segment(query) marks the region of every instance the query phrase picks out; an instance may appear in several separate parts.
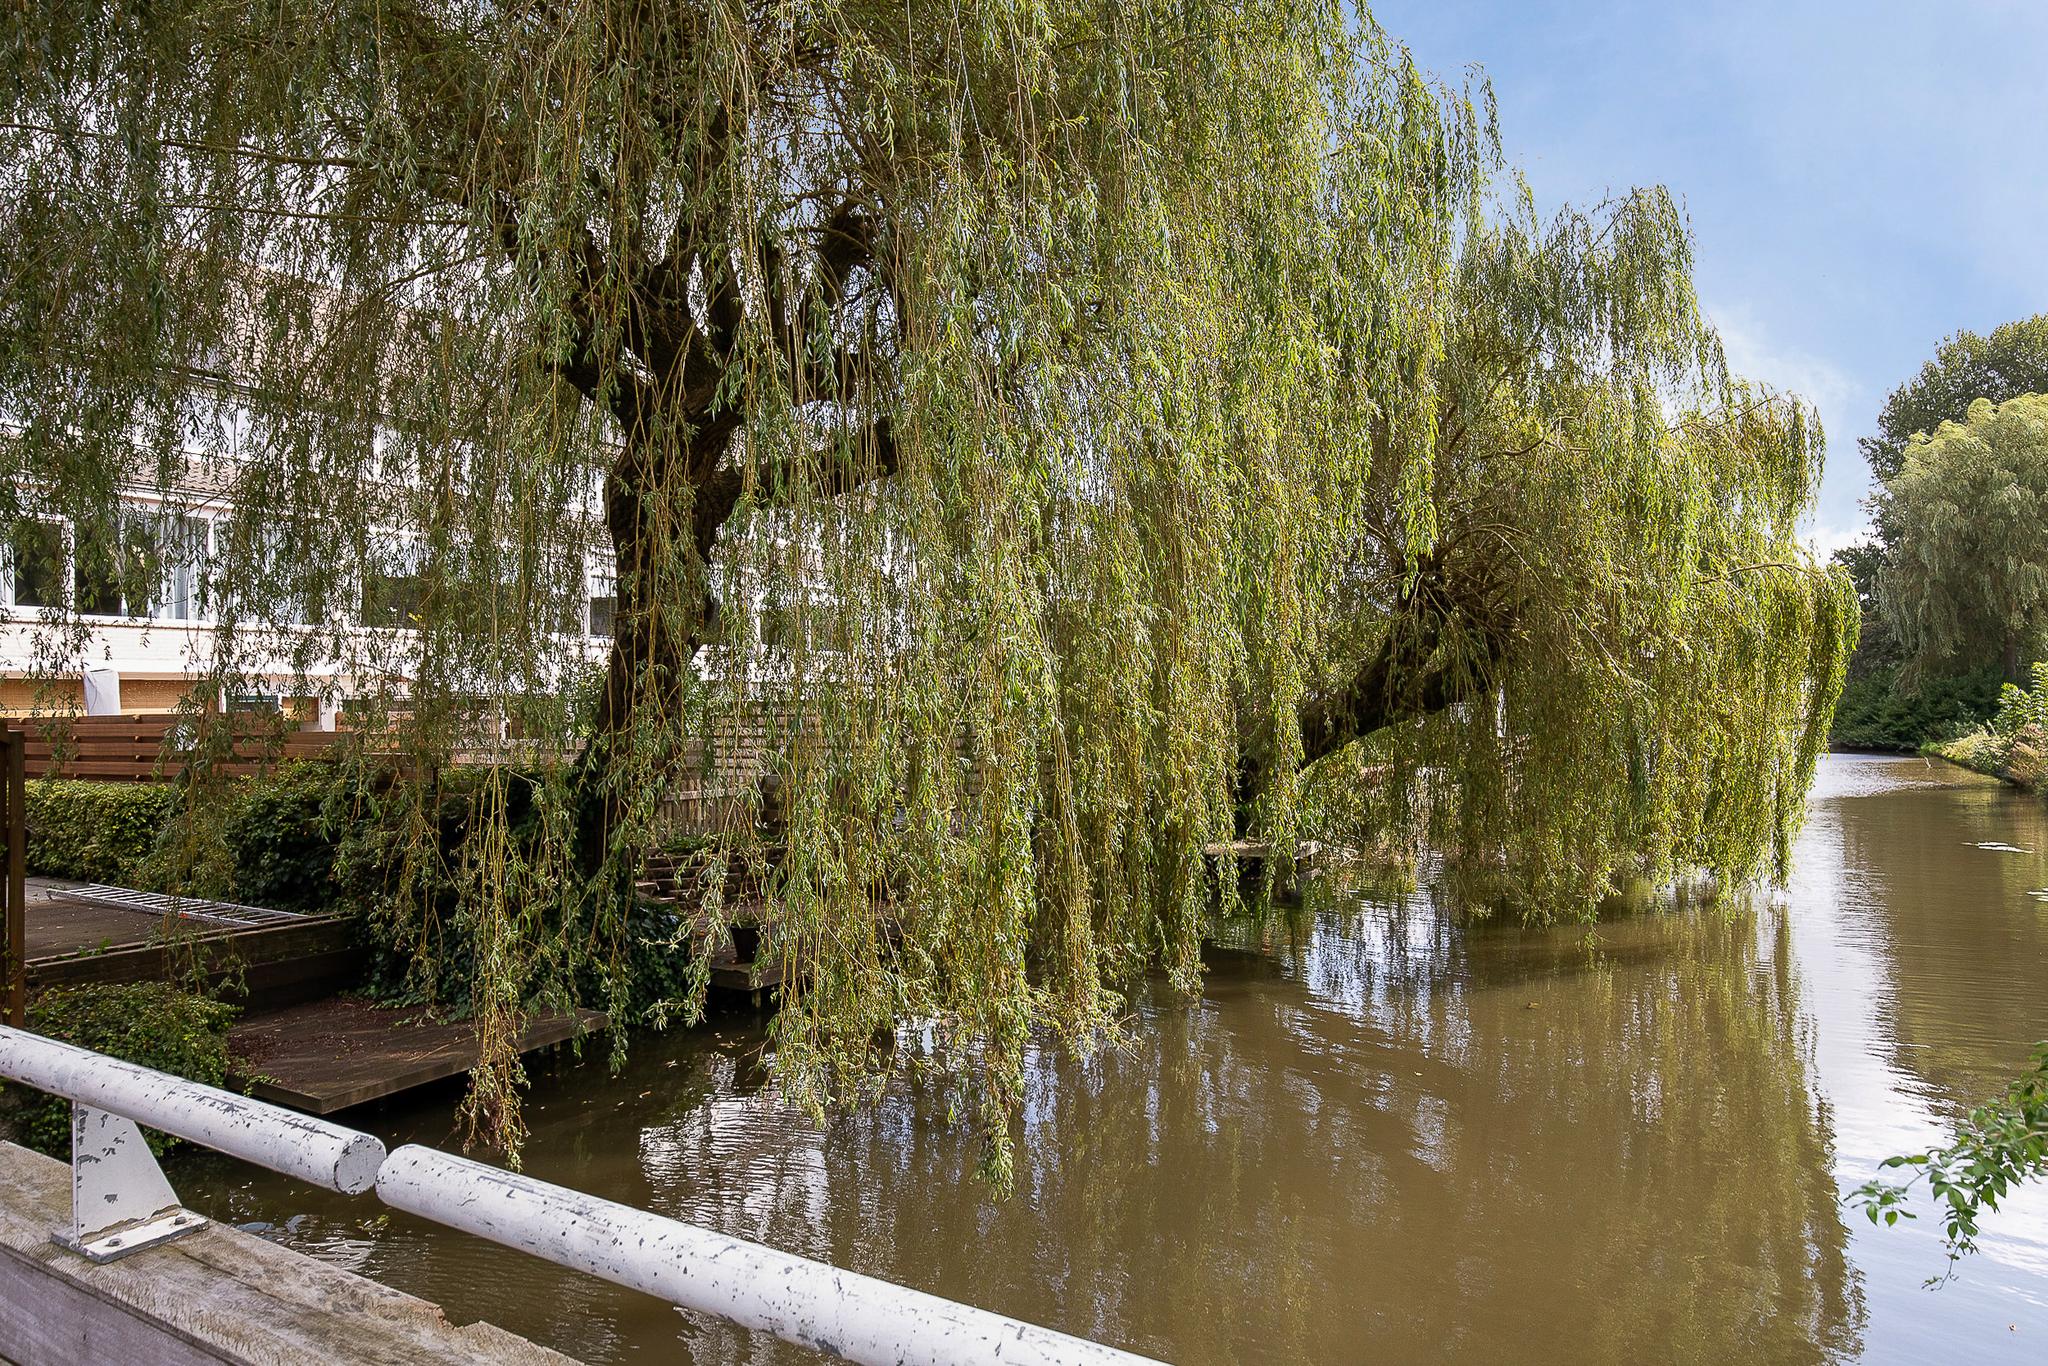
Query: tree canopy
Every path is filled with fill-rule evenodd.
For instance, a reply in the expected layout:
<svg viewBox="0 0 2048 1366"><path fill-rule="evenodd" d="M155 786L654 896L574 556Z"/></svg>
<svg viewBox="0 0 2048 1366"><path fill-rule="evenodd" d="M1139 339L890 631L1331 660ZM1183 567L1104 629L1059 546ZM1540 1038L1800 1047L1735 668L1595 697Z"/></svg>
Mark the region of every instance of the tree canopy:
<svg viewBox="0 0 2048 1366"><path fill-rule="evenodd" d="M1979 641L1946 666L1906 668L1907 654L1883 605L1882 584L1903 532L1893 521L1881 488L1867 504L1873 515L1872 538L1837 551L1833 560L1849 573L1858 595L1863 625L1831 736L1838 746L1913 749L1931 740L1944 740L1980 725L1995 708L2003 665L1997 641ZM1910 442L1964 417L1972 402L1983 397L1997 404L2024 394L2048 391L2048 315L2004 324L1985 336L1962 330L1946 341L1914 377L1892 390L1878 419L1878 432L1858 442L1880 485L1898 477Z"/></svg>
<svg viewBox="0 0 2048 1366"><path fill-rule="evenodd" d="M1781 866L1856 626L1848 583L1800 550L1794 527L1819 478L1820 433L1800 402L1731 377L1693 294L1688 226L1661 189L1547 217L1499 166L1487 94L1433 82L1364 15L1332 3L960 5L240 0L101 0L10 20L0 130L0 411L13 426L1 513L18 527L55 512L117 569L119 489L153 488L174 511L206 488L233 508L210 576L216 680L337 665L361 690L364 726L411 757L398 781L423 784L457 755L498 760L447 873L476 944L480 1118L515 1137L516 1012L624 962L626 888L696 740L767 702L795 718L774 752L787 820L773 859L752 823L719 833L714 860L767 868L771 939L793 968L777 1025L777 1074L793 1099L820 1105L876 1075L878 1034L906 1018L932 1027L1002 1161L1024 1039L1038 1027L1090 1038L1148 967L1194 987L1204 924L1238 895L1204 863L1205 843L1244 834L1292 847L1304 767L1362 741L1416 792L1442 845L1532 915L1581 914L1620 875L1702 866L1734 880ZM613 643L601 665L559 624L579 589L568 566L594 539L618 581ZM43 667L76 664L89 628L75 600L45 609Z"/></svg>
<svg viewBox="0 0 2048 1366"><path fill-rule="evenodd" d="M1931 436L1917 437L1907 445L1898 473L1884 485L1879 500L1894 534L1880 586L1887 616L1914 666L1924 671L1995 658L2008 679L2019 679L2028 663L2048 655L2048 395L2028 395L1997 404L1981 398L1971 403L1962 422L1946 422Z"/></svg>
<svg viewBox="0 0 2048 1366"><path fill-rule="evenodd" d="M1877 434L1858 443L1880 482L1894 478L1902 467L1907 446L1915 436L1931 434L1945 422L1962 420L1973 401L1982 397L1998 404L2023 394L2048 392L2048 314L2002 324L1985 336L1962 329L1945 341L1914 377L1893 390L1879 416Z"/></svg>

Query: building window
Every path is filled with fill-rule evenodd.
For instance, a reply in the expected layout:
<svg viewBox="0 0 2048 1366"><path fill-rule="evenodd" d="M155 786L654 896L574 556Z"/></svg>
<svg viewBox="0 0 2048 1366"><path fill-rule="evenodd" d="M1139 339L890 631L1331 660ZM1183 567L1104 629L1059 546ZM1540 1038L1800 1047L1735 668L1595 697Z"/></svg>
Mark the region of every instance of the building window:
<svg viewBox="0 0 2048 1366"><path fill-rule="evenodd" d="M391 541L377 547L375 556L363 573L360 621L365 626L391 628L411 628L417 625L425 604L425 585L420 548L415 541Z"/></svg>
<svg viewBox="0 0 2048 1366"><path fill-rule="evenodd" d="M170 621L194 621L206 616L206 581L211 559L211 523L208 519L184 514L166 515L164 599L158 614L160 619Z"/></svg>
<svg viewBox="0 0 2048 1366"><path fill-rule="evenodd" d="M210 557L211 523L202 517L162 513L150 507L123 506L109 519L72 529L54 519L15 527L6 544L6 602L18 607L61 607L68 598L80 613L97 616L184 621L200 619L205 613L204 582Z"/></svg>
<svg viewBox="0 0 2048 1366"><path fill-rule="evenodd" d="M263 583L262 592L249 598L272 623L280 625L303 625L315 621L317 604L310 590L309 564L315 555L300 527L282 522L267 524L260 529L256 546L258 571Z"/></svg>
<svg viewBox="0 0 2048 1366"><path fill-rule="evenodd" d="M758 613L758 633L762 647L769 650L794 651L806 642L805 624L801 612L794 604L786 602L763 602Z"/></svg>
<svg viewBox="0 0 2048 1366"><path fill-rule="evenodd" d="M589 566L588 581L589 591L587 617L587 632L591 637L610 638L614 632L616 605L616 590L615 573L611 568L594 562Z"/></svg>
<svg viewBox="0 0 2048 1366"><path fill-rule="evenodd" d="M166 568L160 517L153 510L121 506L109 520L78 526L74 548L74 586L77 608L82 614L144 619L154 615L162 599Z"/></svg>
<svg viewBox="0 0 2048 1366"><path fill-rule="evenodd" d="M8 539L6 560L9 600L13 606L39 608L61 606L66 559L64 526L56 521L34 521L17 525Z"/></svg>

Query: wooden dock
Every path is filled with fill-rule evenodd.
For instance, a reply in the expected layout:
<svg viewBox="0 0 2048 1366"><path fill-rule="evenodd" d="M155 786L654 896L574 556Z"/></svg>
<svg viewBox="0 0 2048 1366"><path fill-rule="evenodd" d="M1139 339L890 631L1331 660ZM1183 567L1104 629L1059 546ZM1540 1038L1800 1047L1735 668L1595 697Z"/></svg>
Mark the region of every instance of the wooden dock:
<svg viewBox="0 0 2048 1366"><path fill-rule="evenodd" d="M230 1031L231 1081L259 1098L321 1116L468 1072L480 1055L471 1022L434 1020L420 1007L383 1007L356 998L336 997L246 1019ZM582 1009L575 1012L548 1012L532 1018L519 1041L520 1053L528 1053L604 1029L609 1021L601 1011Z"/></svg>
<svg viewBox="0 0 2048 1366"><path fill-rule="evenodd" d="M287 914L233 906L229 910L254 912L246 916L219 916L208 910L221 904L190 899L164 914L126 889L92 887L53 879L29 878L26 905L27 980L32 989L170 979L195 972L215 986L231 982L240 993L236 1003L258 1009L294 1004L339 989L357 979L367 958L350 924L339 917ZM126 893L126 901L105 893Z"/></svg>

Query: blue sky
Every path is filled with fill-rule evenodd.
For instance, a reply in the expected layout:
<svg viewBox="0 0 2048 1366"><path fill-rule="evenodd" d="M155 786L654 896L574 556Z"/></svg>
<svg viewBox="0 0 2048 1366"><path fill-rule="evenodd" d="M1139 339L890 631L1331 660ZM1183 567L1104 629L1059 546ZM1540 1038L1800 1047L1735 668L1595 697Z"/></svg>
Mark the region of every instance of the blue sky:
<svg viewBox="0 0 2048 1366"><path fill-rule="evenodd" d="M1373 12L1424 66L1448 77L1477 62L1497 90L1503 144L1544 202L1595 201L1611 190L1662 182L1683 200L1698 238L1698 288L1738 370L1816 402L1829 436L1828 468L1812 535L1827 550L1860 529L1870 473L1856 449L1891 388L1911 375L1946 335L2048 311L2048 0L1698 0L1691 4L1545 0L1385 0Z"/></svg>

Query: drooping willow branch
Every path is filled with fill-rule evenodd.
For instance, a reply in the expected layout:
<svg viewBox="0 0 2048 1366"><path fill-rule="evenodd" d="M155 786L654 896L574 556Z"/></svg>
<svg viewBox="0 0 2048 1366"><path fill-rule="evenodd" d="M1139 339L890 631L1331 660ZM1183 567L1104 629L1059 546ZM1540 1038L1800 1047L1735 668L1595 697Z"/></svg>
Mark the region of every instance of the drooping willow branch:
<svg viewBox="0 0 2048 1366"><path fill-rule="evenodd" d="M1648 190L1547 219L1502 188L1484 99L1427 79L1367 15L1297 4L774 6L707 0L670 4L122 0L28 12L0 61L0 419L0 515L23 548L53 512L88 569L177 558L147 547L205 541L206 687L304 697L345 685L355 728L401 760L377 796L392 830L375 923L436 982L486 1013L474 1116L516 1139L516 1014L589 996L628 1019L639 981L674 981L664 1016L690 1017L705 987L695 938L730 932L729 873L757 900L789 974L774 1063L790 1098L818 1106L868 1092L894 1021L930 1020L1000 1172L1033 1031L1090 1037L1150 966L1192 991L1211 910L1237 893L1209 882L1204 845L1243 833L1287 850L1314 813L1300 774L1354 743L1402 781L1427 772L1431 834L1520 878L1531 915L1581 914L1623 870L1767 871L1792 824L1854 615L1835 576L1716 568L1805 563L1795 529L1818 481L1818 437L1802 405L1731 380L1692 291L1690 237L1669 196ZM650 923L630 890L648 852L685 842L672 813L709 783L731 808L689 842L705 869L689 932ZM37 649L53 675L81 661L93 628L74 602L52 606ZM759 829L749 762L780 780L781 831Z"/></svg>

